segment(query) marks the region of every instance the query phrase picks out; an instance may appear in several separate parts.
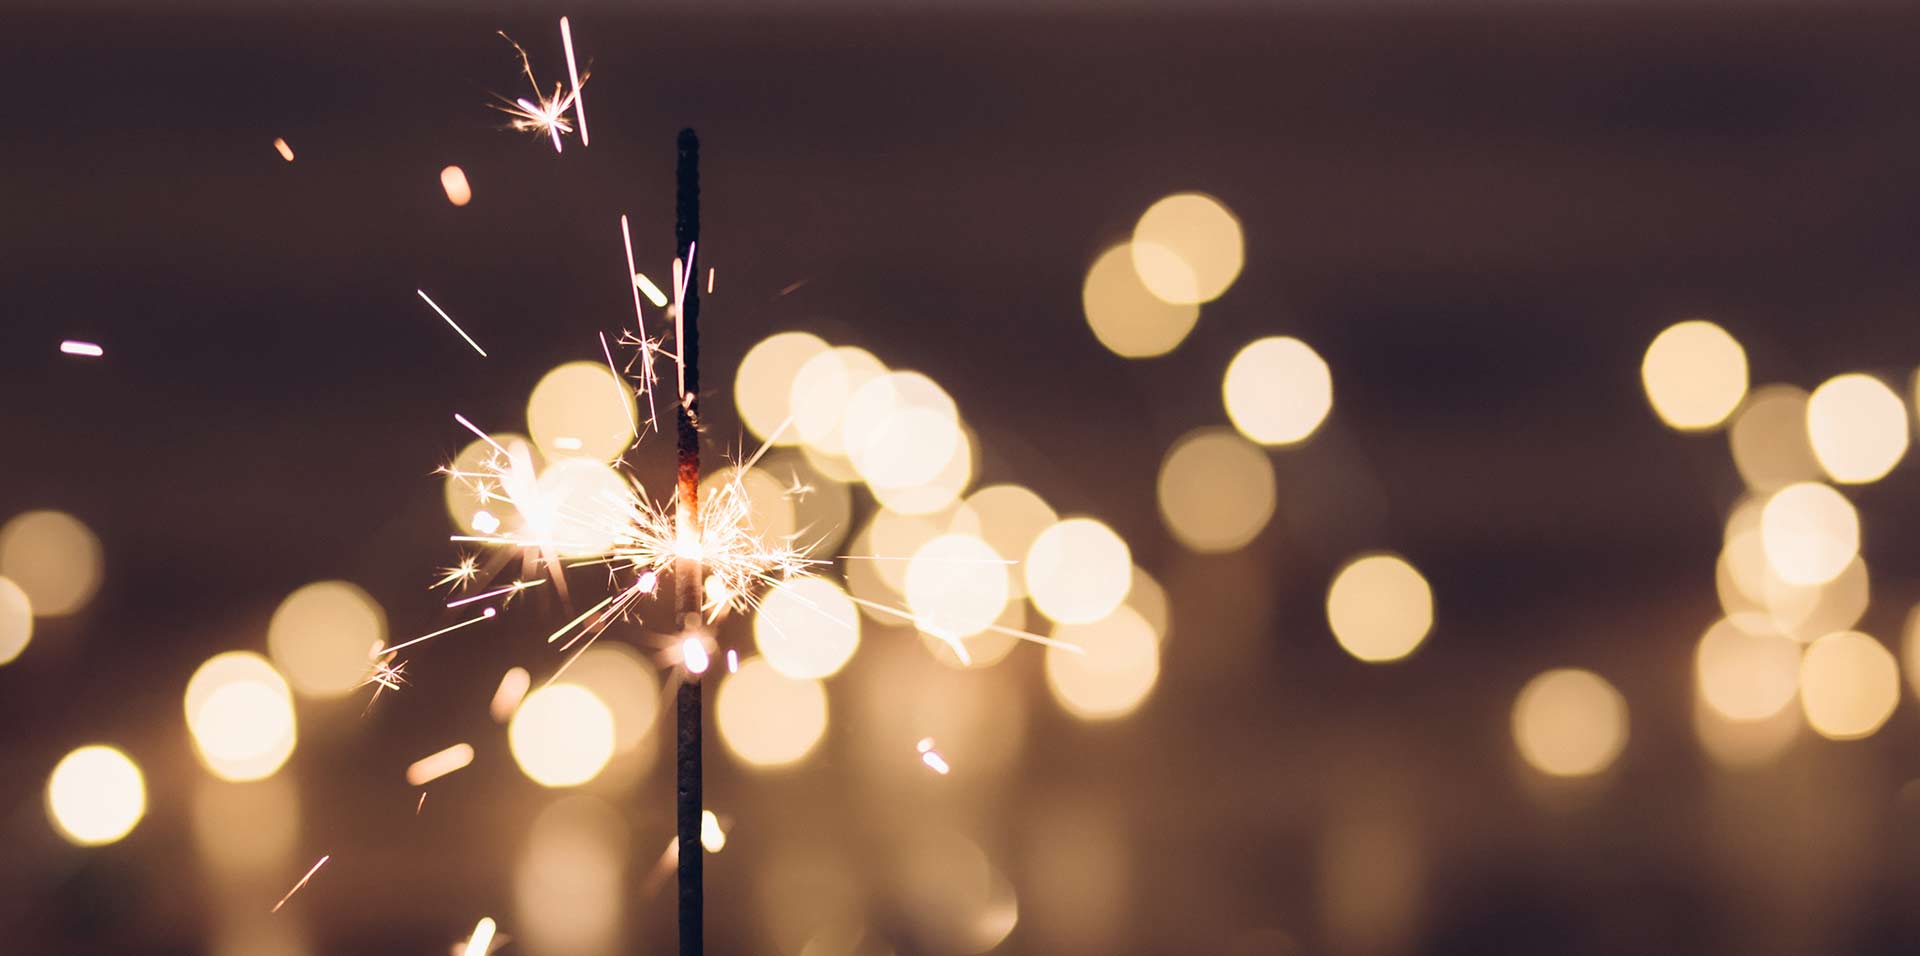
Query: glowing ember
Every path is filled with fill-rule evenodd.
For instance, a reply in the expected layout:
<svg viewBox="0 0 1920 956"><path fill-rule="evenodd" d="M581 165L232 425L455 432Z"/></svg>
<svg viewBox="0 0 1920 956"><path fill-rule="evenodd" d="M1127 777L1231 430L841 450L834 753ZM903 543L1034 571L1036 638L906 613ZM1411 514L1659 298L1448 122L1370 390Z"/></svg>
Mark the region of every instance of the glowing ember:
<svg viewBox="0 0 1920 956"><path fill-rule="evenodd" d="M406 779L409 785L420 786L467 766L473 761L474 751L470 744L460 743L412 763L406 772Z"/></svg>
<svg viewBox="0 0 1920 956"><path fill-rule="evenodd" d="M287 162L293 162L295 157L293 151L286 141L282 138L276 138L273 142L274 147L281 157Z"/></svg>
<svg viewBox="0 0 1920 956"><path fill-rule="evenodd" d="M77 340L64 340L60 345L60 351L66 354L94 357L101 357L104 353L102 347L95 343Z"/></svg>
<svg viewBox="0 0 1920 956"><path fill-rule="evenodd" d="M709 668L710 660L707 650L699 637L689 637L683 640L681 647L683 662L689 673L696 675L702 674Z"/></svg>
<svg viewBox="0 0 1920 956"><path fill-rule="evenodd" d="M944 758L934 747L934 741L931 737L921 739L916 746L923 763L938 774L947 775L951 768Z"/></svg>
<svg viewBox="0 0 1920 956"><path fill-rule="evenodd" d="M496 923L491 917L483 917L477 923L464 948L462 956L487 956L496 934Z"/></svg>
<svg viewBox="0 0 1920 956"><path fill-rule="evenodd" d="M506 723L510 718L528 692L531 683L530 674L525 668L515 667L508 670L503 676L489 706L490 715L497 723Z"/></svg>
<svg viewBox="0 0 1920 956"><path fill-rule="evenodd" d="M271 909L270 913L277 913L299 890L303 888L316 872L330 859L330 855L323 855L293 886Z"/></svg>

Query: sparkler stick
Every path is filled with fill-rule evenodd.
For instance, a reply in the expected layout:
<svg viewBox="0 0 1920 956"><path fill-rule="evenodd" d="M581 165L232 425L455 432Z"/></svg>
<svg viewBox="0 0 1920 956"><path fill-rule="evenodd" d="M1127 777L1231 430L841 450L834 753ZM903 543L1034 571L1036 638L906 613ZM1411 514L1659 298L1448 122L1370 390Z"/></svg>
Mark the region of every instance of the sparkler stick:
<svg viewBox="0 0 1920 956"><path fill-rule="evenodd" d="M703 953L702 710L699 675L687 674L677 691L677 835L681 853L678 867L680 956L699 956ZM693 282L677 281L677 348L682 378L676 404L678 527L682 540L697 540L699 532L698 337L699 288ZM685 273L691 273L693 252L699 240L699 140L691 128L681 130L677 141L675 254ZM702 593L699 559L683 555L678 559L675 577L675 608L680 626L691 631L701 628Z"/></svg>

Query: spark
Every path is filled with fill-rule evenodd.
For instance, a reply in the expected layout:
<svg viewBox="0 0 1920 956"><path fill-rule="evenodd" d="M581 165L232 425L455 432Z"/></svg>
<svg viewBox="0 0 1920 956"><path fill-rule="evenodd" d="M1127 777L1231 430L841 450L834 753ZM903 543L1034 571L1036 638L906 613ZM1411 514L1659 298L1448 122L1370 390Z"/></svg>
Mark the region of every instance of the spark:
<svg viewBox="0 0 1920 956"><path fill-rule="evenodd" d="M636 289L643 293L653 303L656 308L665 308L669 304L669 300L665 293L648 277L644 273L634 272L633 279Z"/></svg>
<svg viewBox="0 0 1920 956"><path fill-rule="evenodd" d="M727 669L730 674L734 674L738 672L738 660L737 651L730 648L726 652Z"/></svg>
<svg viewBox="0 0 1920 956"><path fill-rule="evenodd" d="M103 347L95 343L77 340L63 340L60 345L60 351L66 354L93 357L101 357L104 353Z"/></svg>
<svg viewBox="0 0 1920 956"><path fill-rule="evenodd" d="M293 150L283 138L276 138L273 142L274 147L279 154L285 161L290 163L294 161L295 156Z"/></svg>
<svg viewBox="0 0 1920 956"><path fill-rule="evenodd" d="M508 585L446 603L446 607L452 608L498 596L505 595L507 599L501 603L503 607L510 603L513 597L526 590L546 583L545 579L538 579L531 581L516 581Z"/></svg>
<svg viewBox="0 0 1920 956"><path fill-rule="evenodd" d="M376 641L369 654L371 665L370 674L357 686L377 685L366 706L363 710L363 717L369 713L382 692L388 690L399 691L407 682L403 672L407 662L392 665L395 655L393 651L382 652L384 641Z"/></svg>
<svg viewBox="0 0 1920 956"><path fill-rule="evenodd" d="M419 800L416 806L416 815L419 815L423 808L427 793L423 791L420 795Z"/></svg>
<svg viewBox="0 0 1920 956"><path fill-rule="evenodd" d="M783 492L783 497L796 501L804 501L805 497L816 490L811 484L803 482L796 471L791 471L791 481L789 485Z"/></svg>
<svg viewBox="0 0 1920 956"><path fill-rule="evenodd" d="M614 363L604 332L598 334L600 343L616 388L617 400L623 411L629 419L631 429L636 441L640 440L641 434L634 410L630 404L628 391Z"/></svg>
<svg viewBox="0 0 1920 956"><path fill-rule="evenodd" d="M450 315L438 305L422 290L416 289L417 294L459 334L482 358L487 357L485 350L452 319Z"/></svg>
<svg viewBox="0 0 1920 956"><path fill-rule="evenodd" d="M472 523L476 530L489 535L493 534L500 526L499 519L486 510L482 509L475 512L472 518Z"/></svg>
<svg viewBox="0 0 1920 956"><path fill-rule="evenodd" d="M277 913L293 895L306 885L311 878L330 858L330 854L321 857L272 908L269 913Z"/></svg>
<svg viewBox="0 0 1920 956"><path fill-rule="evenodd" d="M726 835L718 818L712 810L702 810L701 843L707 853L718 853L723 849L726 843Z"/></svg>
<svg viewBox="0 0 1920 956"><path fill-rule="evenodd" d="M527 693L531 683L530 674L525 668L515 666L504 673L489 706L490 715L498 723L507 723Z"/></svg>
<svg viewBox="0 0 1920 956"><path fill-rule="evenodd" d="M494 608L486 608L481 615L429 633L395 646L390 652L415 645L445 634L494 617L497 612Z"/></svg>
<svg viewBox="0 0 1920 956"><path fill-rule="evenodd" d="M573 111L578 124L583 148L590 145L586 119L584 113L584 101L581 92L582 78L577 68L568 17L562 16L559 23L572 91Z"/></svg>
<svg viewBox="0 0 1920 956"><path fill-rule="evenodd" d="M796 291L810 282L812 278L808 277L795 281L784 287L776 294L775 298L783 297Z"/></svg>
<svg viewBox="0 0 1920 956"><path fill-rule="evenodd" d="M474 425L461 414L457 413L453 416L456 422L480 438L502 455L509 455L508 451L489 435Z"/></svg>
<svg viewBox="0 0 1920 956"><path fill-rule="evenodd" d="M656 380L653 364L653 348L647 339L640 301L640 289L638 283L644 277L635 271L628 218L623 214L620 221L628 275L635 277L629 282L632 291L642 366L641 389L647 394L649 405L649 425L657 427L657 413L654 404L652 387ZM663 297L658 306L664 306Z"/></svg>
<svg viewBox="0 0 1920 956"><path fill-rule="evenodd" d="M916 749L920 754L923 763L938 774L947 775L951 768L944 758L934 748L934 742L931 736L920 740L916 745Z"/></svg>
<svg viewBox="0 0 1920 956"><path fill-rule="evenodd" d="M708 295L713 294L715 279L715 269L710 266L706 291Z"/></svg>
<svg viewBox="0 0 1920 956"><path fill-rule="evenodd" d="M477 923L464 948L462 956L487 956L496 932L496 923L491 917L482 917Z"/></svg>
<svg viewBox="0 0 1920 956"><path fill-rule="evenodd" d="M709 654L699 636L689 636L681 642L681 658L688 672L696 676L704 673L710 665Z"/></svg>
<svg viewBox="0 0 1920 956"><path fill-rule="evenodd" d="M502 31L500 36L513 46L521 61L524 74L533 90L534 101L523 97L510 100L498 96L504 105L494 107L510 117L509 126L514 130L549 136L557 153L562 151L562 135L573 131L573 125L567 121L566 113L576 105L579 88L585 84L587 77L581 74L577 80L574 93L562 96L562 87L557 82L550 97L543 94L541 85L534 76L529 59L524 49ZM575 118L579 119L580 111L574 110Z"/></svg>
<svg viewBox="0 0 1920 956"><path fill-rule="evenodd" d="M429 589L451 585L456 591L472 584L479 573L478 558L473 555L462 555L460 559L454 566L440 569L442 575ZM485 511L476 513L476 519Z"/></svg>
<svg viewBox="0 0 1920 956"><path fill-rule="evenodd" d="M409 785L420 786L470 765L474 757L474 750L471 745L463 742L449 747L416 761L407 768L405 777Z"/></svg>

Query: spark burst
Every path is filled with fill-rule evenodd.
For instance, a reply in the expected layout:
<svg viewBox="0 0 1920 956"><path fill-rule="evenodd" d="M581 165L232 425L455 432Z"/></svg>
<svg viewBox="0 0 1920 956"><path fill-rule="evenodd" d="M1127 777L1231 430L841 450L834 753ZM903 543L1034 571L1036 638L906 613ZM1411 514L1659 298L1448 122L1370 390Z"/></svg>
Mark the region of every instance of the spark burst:
<svg viewBox="0 0 1920 956"><path fill-rule="evenodd" d="M586 133L581 93L589 74L576 71L570 30L564 17L561 22L561 31L573 87L572 92L566 92L563 84L555 82L551 96L545 94L531 67L530 59L524 48L503 31L498 34L512 46L520 59L524 76L533 90L533 99L521 97L511 99L495 95L501 102L493 107L509 116L509 127L515 130L549 137L557 153L562 151L562 135L574 132L577 123L582 135L582 144L586 146Z"/></svg>

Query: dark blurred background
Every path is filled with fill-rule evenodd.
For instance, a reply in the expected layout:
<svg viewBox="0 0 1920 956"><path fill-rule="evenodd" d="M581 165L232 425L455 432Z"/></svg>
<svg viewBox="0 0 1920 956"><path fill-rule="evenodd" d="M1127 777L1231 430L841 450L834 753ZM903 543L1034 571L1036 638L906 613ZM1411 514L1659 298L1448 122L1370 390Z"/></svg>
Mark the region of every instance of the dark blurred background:
<svg viewBox="0 0 1920 956"><path fill-rule="evenodd" d="M1018 896L1001 953L1894 953L1920 951L1920 805L1913 701L1862 743L1801 736L1763 767L1720 767L1695 735L1692 650L1714 619L1722 520L1743 491L1723 434L1675 434L1649 410L1638 371L1648 340L1675 320L1705 315L1745 344L1756 385L1870 370L1905 387L1920 354L1914 250L1920 221L1919 9L1904 4L1557 4L882 5L233 7L9 7L0 16L0 79L13 116L0 133L0 518L43 507L78 515L103 541L106 577L84 612L38 623L30 650L0 673L0 950L27 953L442 953L489 914L524 952L672 951L671 892L647 884L673 820L666 760L585 787L630 843L613 937L542 950L515 907L515 876L533 819L561 796L521 777L483 708L505 666L551 671L534 623L450 638L415 655L414 684L362 716L363 698L300 706L301 745L280 776L298 796L296 847L257 882L222 881L201 858L190 817L206 786L180 713L185 680L209 654L262 647L273 607L302 583L345 577L381 601L397 637L429 629L437 600L421 586L448 554L438 466L465 444L451 412L518 430L528 389L560 361L598 358L593 334L628 321L616 216L631 215L645 271L670 257L672 135L696 125L705 141L705 259L719 274L704 314L709 436L733 445L732 370L769 333L802 328L933 376L951 391L981 440L980 482L1024 482L1064 513L1100 515L1169 591L1174 622L1154 694L1126 720L1082 724L1052 704L1032 648L994 669L1019 713L996 773L887 777L860 771L858 741L889 709L848 699L920 643L873 627L848 673L828 683L834 721L820 752L796 770L756 774L709 742L709 801L733 816L729 845L706 864L713 953L958 952L916 909L899 869L927 832L964 832ZM1223 422L1218 377L1242 343L1275 333L1305 338L1334 370L1335 408L1312 442L1274 453L1280 511L1245 550L1195 556L1171 539L1153 505L1160 455L1184 431ZM1246 231L1246 270L1171 356L1130 362L1099 347L1080 312L1085 269L1155 198L1184 189L1221 197ZM1564 665L1603 673L1626 699L1632 731L1617 763L1591 779L1549 781L1516 755L1508 714L1528 677ZM1416 655L1389 666L1356 662L1327 633L1325 587L1348 556L1379 547L1408 556L1433 584L1436 627ZM60 840L42 807L48 770L71 748L97 739L125 748L147 773L149 814L124 842L84 851ZM569 11L590 79L591 149L503 133L489 93L521 87L502 28L526 44L544 78L560 75L555 14ZM1912 464L1855 492L1874 592L1861 629L1894 647L1919 589ZM403 767L457 738L480 752L415 814ZM481 363L413 296L426 287L489 348ZM279 915L265 909L322 852L334 859ZM475 201L455 209L436 181L447 163L464 167ZM65 337L103 343L94 362L58 353Z"/></svg>

